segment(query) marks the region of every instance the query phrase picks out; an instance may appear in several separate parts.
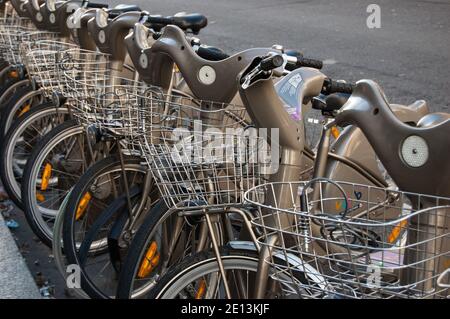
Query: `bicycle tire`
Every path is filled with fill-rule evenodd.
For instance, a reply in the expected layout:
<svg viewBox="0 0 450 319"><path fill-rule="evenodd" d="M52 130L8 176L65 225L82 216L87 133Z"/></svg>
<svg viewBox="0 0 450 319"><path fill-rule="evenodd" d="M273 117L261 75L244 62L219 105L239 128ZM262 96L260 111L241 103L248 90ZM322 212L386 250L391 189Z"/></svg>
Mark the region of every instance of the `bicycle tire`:
<svg viewBox="0 0 450 319"><path fill-rule="evenodd" d="M7 132L17 118L17 113L23 105L22 103L24 103L30 99L33 99L40 96L41 101L40 105L47 103L53 103L51 102L44 102L42 92L34 90L32 86L30 85L22 88L17 91L8 102L1 110L0 125L0 136L3 138L7 133Z"/></svg>
<svg viewBox="0 0 450 319"><path fill-rule="evenodd" d="M167 206L164 201L159 201L148 214L132 241L128 254L123 265L122 270L119 275L116 298L121 299L129 299L132 295L132 282L135 276L137 265L141 259L144 251L148 244L150 233L155 226L168 211Z"/></svg>
<svg viewBox="0 0 450 319"><path fill-rule="evenodd" d="M76 221L75 214L83 196L90 188L95 180L99 177L114 171L116 172L121 170L121 166L119 158L115 155L111 155L95 163L82 175L77 183L74 187L68 200L66 208L64 212L63 233L64 250L69 263L81 265L82 275L81 281L82 289L92 298L97 298L106 299L111 297L99 288L90 277L85 269L84 260L80 260L79 255L79 243L75 237L75 225ZM117 210L124 210L128 211L126 199L118 203L113 200L98 216L94 223L100 218L106 220L99 220L100 226L110 221L109 217L116 215L121 215ZM136 157L124 157L125 168L128 169L140 170L144 175L147 171L147 168L141 165L141 159ZM140 191L134 194L132 194L130 189L130 196L134 197L139 195ZM115 199L121 201L121 196Z"/></svg>
<svg viewBox="0 0 450 319"><path fill-rule="evenodd" d="M117 294L117 298L123 299L136 298L140 298L147 293L147 290L152 288L146 284L136 289L133 282L136 277L143 259L152 241L158 242L154 235L165 221L174 222L168 219L178 210L169 209L166 205L164 201L159 201L147 215L141 226L136 233L130 246L128 254L123 265L123 269L119 275ZM221 227L218 223L214 223L217 232L216 237L220 246L224 241ZM176 246L173 248L175 252L179 247L179 238L187 238L184 243L190 243L189 236L181 235L176 238ZM180 260L176 258L170 263L164 260L164 266L170 268L172 264L176 264ZM188 250L188 255L193 253L197 249L192 245L190 253ZM186 247L182 245L182 251L186 254ZM194 231L190 233L195 234L195 229L191 226L187 226ZM148 282L151 286L153 278L149 278ZM159 270L159 272L165 272L167 269ZM188 225L185 219L184 225ZM185 257L181 255L181 261Z"/></svg>
<svg viewBox="0 0 450 319"><path fill-rule="evenodd" d="M41 162L39 161L45 159L45 154L51 151L51 145L56 145L61 141L72 136L76 136L78 134L84 134L84 129L74 120L69 120L60 125L44 136L39 143L35 146L31 155L26 164L21 185L21 191L23 204L25 208L24 213L29 224L36 236L46 245L50 247L52 243L52 234L45 226L40 224L43 223L40 209L37 207L36 198L36 187L35 185Z"/></svg>
<svg viewBox="0 0 450 319"><path fill-rule="evenodd" d="M149 292L149 299L167 299L173 296L173 290L185 286L184 282L191 282L196 279L204 276L210 272L219 272L216 256L212 250L207 252L203 252L190 256L180 263L171 268L169 272L162 276L154 288ZM234 249L230 247L222 247L220 252L223 264L225 269L229 275L230 270L244 270L248 272L252 271L256 274L258 267L259 254L255 251L249 250ZM255 290L249 289L246 298L253 298L253 294L249 295ZM287 275L285 281L290 281ZM297 280L303 280L301 275ZM236 299L236 296L231 297ZM244 297L239 296L240 299Z"/></svg>
<svg viewBox="0 0 450 319"><path fill-rule="evenodd" d="M25 87L31 84L29 79L22 79L22 80L14 82L9 85L4 87L0 92L0 112L3 107L12 97L15 93L15 91L19 90L21 87Z"/></svg>
<svg viewBox="0 0 450 319"><path fill-rule="evenodd" d="M52 252L54 257L54 261L57 269L62 277L67 281L68 275L67 268L68 264L64 255L62 239L63 214L61 213L57 215L55 220L54 227L52 247ZM83 299L89 299L89 296L80 288L73 287L70 291L77 297ZM61 206L60 212L62 212L67 204L67 200L70 193L69 193L64 200Z"/></svg>
<svg viewBox="0 0 450 319"><path fill-rule="evenodd" d="M0 146L0 177L3 183L5 190L9 196L18 207L23 210L25 209L21 197L21 188L19 179L15 177L13 166L15 147L17 144L18 140L28 127L32 126L35 121L43 119L45 117L56 119L55 115L60 114L69 115L68 107L59 107L49 104L45 104L35 107L14 122L3 139ZM39 139L39 131L37 131L38 135Z"/></svg>

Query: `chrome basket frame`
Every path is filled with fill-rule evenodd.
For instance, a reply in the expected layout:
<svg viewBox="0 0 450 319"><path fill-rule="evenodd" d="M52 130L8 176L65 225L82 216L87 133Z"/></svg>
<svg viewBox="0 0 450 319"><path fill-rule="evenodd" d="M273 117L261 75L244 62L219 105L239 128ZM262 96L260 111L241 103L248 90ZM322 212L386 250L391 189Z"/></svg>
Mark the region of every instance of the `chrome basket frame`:
<svg viewBox="0 0 450 319"><path fill-rule="evenodd" d="M284 294L313 298L449 298L449 284L444 282L442 274L449 268L450 256L450 199L422 194L417 194L351 183L325 180L311 182L271 183L259 185L245 193L246 202L257 208L257 214L251 221L258 235L257 243L262 246L270 247L273 253L266 261L272 269L271 276L279 281ZM273 197L277 188L282 186L290 192L291 203L280 204ZM329 188L338 188L342 196L337 196ZM312 187L318 192L319 197L313 197ZM342 212L336 213L337 205ZM287 259L291 262L279 262Z"/></svg>

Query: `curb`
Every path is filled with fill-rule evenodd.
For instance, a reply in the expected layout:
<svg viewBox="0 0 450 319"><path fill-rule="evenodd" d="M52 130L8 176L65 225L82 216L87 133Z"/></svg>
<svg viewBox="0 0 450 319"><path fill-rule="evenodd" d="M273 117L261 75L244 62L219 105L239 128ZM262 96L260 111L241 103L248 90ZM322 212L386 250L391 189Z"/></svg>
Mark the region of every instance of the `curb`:
<svg viewBox="0 0 450 319"><path fill-rule="evenodd" d="M42 298L37 286L19 250L13 237L5 223L4 217L0 213L0 299L40 299Z"/></svg>

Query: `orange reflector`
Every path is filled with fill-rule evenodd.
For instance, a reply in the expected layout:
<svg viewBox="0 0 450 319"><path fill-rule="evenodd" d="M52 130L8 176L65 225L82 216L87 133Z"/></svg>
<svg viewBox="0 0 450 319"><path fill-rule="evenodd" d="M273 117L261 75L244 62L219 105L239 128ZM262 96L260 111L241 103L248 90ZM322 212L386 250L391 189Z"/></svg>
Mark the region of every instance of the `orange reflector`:
<svg viewBox="0 0 450 319"><path fill-rule="evenodd" d="M19 117L20 117L26 113L30 110L31 106L32 105L28 104L24 106L20 112L18 116Z"/></svg>
<svg viewBox="0 0 450 319"><path fill-rule="evenodd" d="M90 193L88 192L86 192L81 199L76 212L76 220L79 220L84 214L90 201L92 197Z"/></svg>
<svg viewBox="0 0 450 319"><path fill-rule="evenodd" d="M154 268L158 265L160 256L158 252L157 251L157 244L154 240L150 245L142 262L139 269L138 274L137 273L138 278L143 278L148 276Z"/></svg>
<svg viewBox="0 0 450 319"><path fill-rule="evenodd" d="M339 129L335 126L334 125L331 129L331 133L332 135L335 139L339 137L340 133Z"/></svg>
<svg viewBox="0 0 450 319"><path fill-rule="evenodd" d="M152 266L155 267L159 264L160 255L159 253L154 257L152 258L151 263Z"/></svg>
<svg viewBox="0 0 450 319"><path fill-rule="evenodd" d="M444 263L444 268L449 268L450 266L450 258L447 258L445 262Z"/></svg>
<svg viewBox="0 0 450 319"><path fill-rule="evenodd" d="M393 229L389 235L388 238L389 243L392 243L396 241L400 234L402 229L406 227L407 223L407 221L405 220L403 220L393 228Z"/></svg>
<svg viewBox="0 0 450 319"><path fill-rule="evenodd" d="M41 202L45 201L45 198L43 194L39 192L36 192L36 197L37 201Z"/></svg>
<svg viewBox="0 0 450 319"><path fill-rule="evenodd" d="M9 77L12 78L17 79L19 76L19 72L17 70L13 70L9 72Z"/></svg>
<svg viewBox="0 0 450 319"><path fill-rule="evenodd" d="M206 281L203 279L202 279L199 285L199 287L196 293L195 298L196 299L202 299L204 297L206 290Z"/></svg>
<svg viewBox="0 0 450 319"><path fill-rule="evenodd" d="M42 174L41 189L43 191L47 190L48 186L52 171L52 165L48 163L45 166Z"/></svg>

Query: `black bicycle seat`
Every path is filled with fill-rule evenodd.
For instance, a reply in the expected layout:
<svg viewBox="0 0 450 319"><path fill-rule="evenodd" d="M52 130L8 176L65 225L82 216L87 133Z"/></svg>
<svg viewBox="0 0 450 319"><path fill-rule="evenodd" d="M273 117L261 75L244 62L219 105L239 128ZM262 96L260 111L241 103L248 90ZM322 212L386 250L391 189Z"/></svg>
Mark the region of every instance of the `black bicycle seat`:
<svg viewBox="0 0 450 319"><path fill-rule="evenodd" d="M350 95L346 94L339 93L335 93L326 97L326 105L328 110L338 110L342 108L342 107L347 101Z"/></svg>
<svg viewBox="0 0 450 319"><path fill-rule="evenodd" d="M230 57L230 56L220 49L215 47L203 45L201 45L197 50L197 54L204 59L211 61L219 61L224 60Z"/></svg>
<svg viewBox="0 0 450 319"><path fill-rule="evenodd" d="M204 15L197 13L194 13L190 14L182 14L171 17L175 22L177 26L184 30L192 30L193 33L197 33L203 28L207 26L207 19Z"/></svg>
<svg viewBox="0 0 450 319"><path fill-rule="evenodd" d="M137 11L139 12L142 11L140 7L136 5L130 5L120 4L112 8L107 10L108 13L110 18L113 18L118 16L126 12L130 12Z"/></svg>
<svg viewBox="0 0 450 319"><path fill-rule="evenodd" d="M289 56L294 57L303 57L303 53L300 51L292 49L288 49L287 51L286 49L284 53Z"/></svg>

